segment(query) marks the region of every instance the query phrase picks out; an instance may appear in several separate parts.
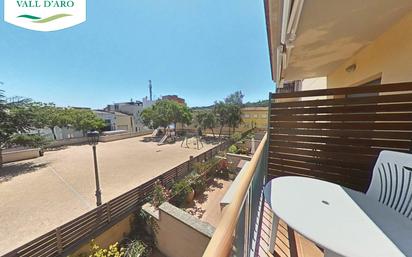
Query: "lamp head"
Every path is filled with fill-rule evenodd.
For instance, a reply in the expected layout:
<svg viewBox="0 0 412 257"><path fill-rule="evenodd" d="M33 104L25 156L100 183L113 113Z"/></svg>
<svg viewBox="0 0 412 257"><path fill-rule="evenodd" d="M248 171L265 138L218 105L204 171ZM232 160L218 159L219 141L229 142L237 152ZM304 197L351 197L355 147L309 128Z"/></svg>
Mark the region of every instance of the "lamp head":
<svg viewBox="0 0 412 257"><path fill-rule="evenodd" d="M87 133L88 141L90 145L97 145L99 141L99 135L100 135L98 131L88 131Z"/></svg>

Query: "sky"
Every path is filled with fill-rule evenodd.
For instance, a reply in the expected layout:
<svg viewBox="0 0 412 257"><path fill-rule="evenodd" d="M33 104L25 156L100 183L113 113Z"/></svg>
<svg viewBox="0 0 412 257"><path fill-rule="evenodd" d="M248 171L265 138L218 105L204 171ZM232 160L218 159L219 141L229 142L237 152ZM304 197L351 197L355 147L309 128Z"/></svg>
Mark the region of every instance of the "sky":
<svg viewBox="0 0 412 257"><path fill-rule="evenodd" d="M184 98L190 107L211 105L215 100L219 100L237 90L241 90L245 95L245 101L266 100L270 91L274 91L275 85L271 79L269 56L264 15L263 0L121 0L89 1L87 3L87 21L75 27L55 32L36 32L17 27L0 20L0 81L5 83L0 88L6 91L6 96L24 96L37 101L52 102L60 106L76 106L96 108L102 108L114 102L138 100L148 95L148 80L152 80L154 95L158 97L162 95L176 94ZM3 16L3 7L1 3L0 12Z"/></svg>

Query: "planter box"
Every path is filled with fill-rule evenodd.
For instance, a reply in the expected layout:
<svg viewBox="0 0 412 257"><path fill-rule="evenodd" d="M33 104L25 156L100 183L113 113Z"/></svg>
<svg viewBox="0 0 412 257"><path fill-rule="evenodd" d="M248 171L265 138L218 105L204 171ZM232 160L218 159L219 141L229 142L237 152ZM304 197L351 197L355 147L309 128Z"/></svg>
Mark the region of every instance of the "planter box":
<svg viewBox="0 0 412 257"><path fill-rule="evenodd" d="M3 159L3 163L7 163L36 158L40 156L40 149L38 148L34 148L36 149L28 149L16 151L7 152L3 152L2 155Z"/></svg>

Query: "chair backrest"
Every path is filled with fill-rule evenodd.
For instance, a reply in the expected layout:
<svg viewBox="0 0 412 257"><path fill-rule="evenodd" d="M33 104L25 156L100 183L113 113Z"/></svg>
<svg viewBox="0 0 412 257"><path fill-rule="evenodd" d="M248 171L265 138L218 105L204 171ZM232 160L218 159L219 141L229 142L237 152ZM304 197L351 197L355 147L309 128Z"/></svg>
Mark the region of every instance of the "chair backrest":
<svg viewBox="0 0 412 257"><path fill-rule="evenodd" d="M374 167L372 181L366 194L400 213L402 215L408 218L412 218L412 154L390 151L382 151L380 154Z"/></svg>

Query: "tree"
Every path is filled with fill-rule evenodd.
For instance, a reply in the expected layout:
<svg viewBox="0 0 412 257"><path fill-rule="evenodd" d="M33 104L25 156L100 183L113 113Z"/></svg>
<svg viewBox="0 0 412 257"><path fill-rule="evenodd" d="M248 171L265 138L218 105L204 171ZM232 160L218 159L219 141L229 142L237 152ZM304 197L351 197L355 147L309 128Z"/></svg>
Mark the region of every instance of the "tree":
<svg viewBox="0 0 412 257"><path fill-rule="evenodd" d="M184 125L190 125L193 119L193 116L191 110L185 105L177 104L179 105L178 110L178 119L177 119L182 125L182 130Z"/></svg>
<svg viewBox="0 0 412 257"><path fill-rule="evenodd" d="M55 131L55 127L63 128L69 126L72 122L72 118L69 110L64 108L57 107L52 103L47 104L41 103L35 103L31 106L33 107L37 116L36 120L37 120L38 124L37 126L42 128L46 127L50 129L53 135L53 139L56 140L57 138Z"/></svg>
<svg viewBox="0 0 412 257"><path fill-rule="evenodd" d="M222 131L224 126L228 124L228 106L225 102L221 101L217 102L215 102L214 111L215 114L217 118L217 122L218 122L220 126L219 135L219 140L221 137Z"/></svg>
<svg viewBox="0 0 412 257"><path fill-rule="evenodd" d="M217 119L216 115L213 111L207 110L209 111L200 111L196 113L196 117L195 117L197 125L203 129L211 129L214 138L215 136L214 129L217 125Z"/></svg>
<svg viewBox="0 0 412 257"><path fill-rule="evenodd" d="M217 118L214 112L210 111L207 111L203 120L203 127L211 129L213 136L214 137L215 137L214 128L216 127L217 123Z"/></svg>
<svg viewBox="0 0 412 257"><path fill-rule="evenodd" d="M150 128L154 129L160 126L155 120L154 114L155 115L153 106L148 108L144 109L141 113L141 118L144 125Z"/></svg>
<svg viewBox="0 0 412 257"><path fill-rule="evenodd" d="M228 104L232 104L234 105L241 106L243 105L243 101L244 95L241 91L236 91L225 98L225 103Z"/></svg>
<svg viewBox="0 0 412 257"><path fill-rule="evenodd" d="M93 130L97 130L99 131L106 126L106 124L103 119L100 118L95 115L91 110L83 109L68 109L67 111L69 116L68 121L69 119L71 123L70 125L77 130L83 131L83 135L84 134L88 131Z"/></svg>
<svg viewBox="0 0 412 257"><path fill-rule="evenodd" d="M179 104L173 101L167 100L162 100L157 102L153 106L142 111L141 116L144 124L149 127L153 128L162 127L167 127L173 123L176 129L176 124L179 122L183 124L190 124L191 120L192 120L192 116L191 112L187 106Z"/></svg>
<svg viewBox="0 0 412 257"><path fill-rule="evenodd" d="M0 161L0 168L3 164L2 155L2 150L3 148L18 144L22 144L26 146L34 146L42 140L37 136L33 135L26 135L23 141L21 135L28 132L33 129L39 124L36 118L38 117L33 107L32 102L28 99L22 99L17 102L11 103L7 103L5 99L4 91L0 90Z"/></svg>
<svg viewBox="0 0 412 257"><path fill-rule="evenodd" d="M229 104L227 105L228 117L227 124L229 127L229 136L230 134L230 128L234 129L233 130L233 134L235 132L235 128L239 126L240 125L242 121L241 112L241 107L238 105L233 104Z"/></svg>

